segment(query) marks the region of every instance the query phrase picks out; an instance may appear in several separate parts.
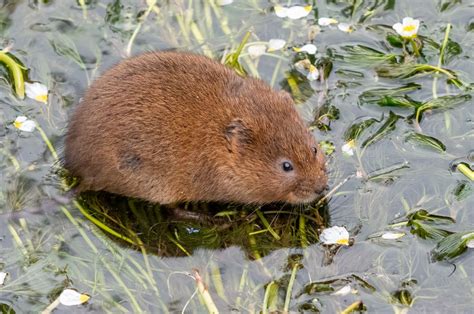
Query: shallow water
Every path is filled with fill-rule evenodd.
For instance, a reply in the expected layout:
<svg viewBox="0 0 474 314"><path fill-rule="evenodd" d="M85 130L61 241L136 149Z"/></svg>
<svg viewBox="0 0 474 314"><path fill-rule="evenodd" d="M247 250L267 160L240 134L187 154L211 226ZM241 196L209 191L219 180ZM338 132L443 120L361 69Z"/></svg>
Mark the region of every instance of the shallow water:
<svg viewBox="0 0 474 314"><path fill-rule="evenodd" d="M402 1L318 1L308 16L297 20L277 17L273 11L274 4L264 1L238 1L222 7L211 1L183 1L159 2L147 12L149 1L83 1L31 1L1 2L0 27L4 47L12 45L10 52L28 68L28 79L46 84L50 91L48 103L44 104L28 98L21 100L15 96L8 77L0 81L0 178L0 272L10 273L0 291L0 309L13 308L17 313L42 311L68 286L92 296L87 304L71 308L76 312L176 312L180 311L207 312L192 276L194 268L199 271L217 308L222 312L254 312L272 310L339 312L359 300L364 304L356 309L371 312L446 312L469 313L474 305L474 255L471 249L436 261L430 253L448 235L420 232L434 228L456 232L474 232L473 182L461 173L450 169L451 161L464 157L471 168L474 161L467 158L474 147L474 114L469 83L473 81L474 6L467 1L426 0ZM35 120L60 155L68 118L87 86L105 70L125 56L151 50L170 49L190 50L222 60L226 53L234 51L248 30L253 30L248 46L277 38L287 40L286 48L252 59L245 49L239 60L250 75L258 76L275 87L289 90L297 101L298 110L311 125L317 139L334 144L335 150L328 158L331 188L336 188L325 206L316 211L306 211L307 241L303 241L297 218L281 224L269 213L264 214L279 235L279 241L256 218L237 227L219 232L200 223L164 223L151 205L138 203L132 217L145 217L143 224L128 225L124 216L118 216L125 230L135 230L126 236L145 242L140 250L96 227L62 189L59 177L53 170L57 164L39 130L29 133L15 129L12 123L20 114ZM343 47L363 45L387 54L396 54L396 68L409 61L437 66L448 22L452 25L442 67L455 73L464 86L447 85L446 75L427 72L404 78L383 77L379 64L367 56L354 56ZM423 43L422 57L403 57L403 49L390 44L386 35L396 35L391 26L407 15L422 20L418 36ZM441 99L441 106L424 111L420 123L411 117L415 108L376 105L382 96L374 94L373 89L393 89L410 83L420 85L388 96L409 96L409 101L425 103L435 98ZM338 248L323 246L310 231L322 228L319 223L329 226L345 226L353 239L353 245ZM343 154L341 148L347 140L345 133L349 127L365 118L378 119L357 138L354 156ZM294 68L295 61L307 58L323 72L323 65L332 64L327 79L309 81ZM436 215L452 217L456 223L437 220L433 223L389 226L406 220L407 215L422 209ZM352 33L342 32L335 26L317 28L316 17L333 17L354 26ZM391 111L400 116L392 129L388 128L363 148L364 142L387 122ZM310 42L313 37L318 50L314 57L290 49ZM445 150L434 139L434 146L422 145L412 137L415 131L443 142ZM379 235L386 231L404 232L399 240L383 240ZM349 283L353 291L343 296L331 294ZM134 205L123 199L112 199L111 206ZM335 120L319 117L329 109ZM72 310L60 304L57 313ZM223 210L236 210L223 205L213 205ZM249 235L255 236L256 244L250 246ZM461 100L452 102L448 96L459 96ZM405 48L407 54L414 55L409 44ZM250 216L254 217L253 208L246 208ZM294 78L297 88L289 87Z"/></svg>

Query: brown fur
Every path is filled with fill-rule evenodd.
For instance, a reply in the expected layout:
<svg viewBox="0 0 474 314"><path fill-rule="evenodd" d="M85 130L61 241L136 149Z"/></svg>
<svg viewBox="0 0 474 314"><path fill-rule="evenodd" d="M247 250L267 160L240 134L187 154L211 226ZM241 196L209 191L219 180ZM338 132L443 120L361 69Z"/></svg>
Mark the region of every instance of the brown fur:
<svg viewBox="0 0 474 314"><path fill-rule="evenodd" d="M308 131L296 111L291 97L285 92L276 92L259 79L241 78L230 69L203 56L173 52L154 52L124 60L93 83L72 118L66 140L66 168L81 179L79 190L102 190L161 203L171 203L181 201L218 201L248 203L266 203L278 201L302 203L311 201L326 188L327 180L324 167L324 158L312 135ZM294 171L284 173L281 163L285 160L293 162ZM313 147L318 147L318 152L314 154Z"/></svg>

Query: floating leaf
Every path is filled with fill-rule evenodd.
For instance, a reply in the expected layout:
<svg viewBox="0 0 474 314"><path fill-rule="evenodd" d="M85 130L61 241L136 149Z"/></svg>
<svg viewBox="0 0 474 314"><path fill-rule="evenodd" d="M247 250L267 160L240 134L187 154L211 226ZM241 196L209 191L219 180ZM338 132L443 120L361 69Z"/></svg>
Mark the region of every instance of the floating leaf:
<svg viewBox="0 0 474 314"><path fill-rule="evenodd" d="M390 34L387 34L386 39L390 44L392 46L398 48L402 48L404 43L403 39L398 35L392 33L388 33Z"/></svg>
<svg viewBox="0 0 474 314"><path fill-rule="evenodd" d="M311 123L310 128L312 128L316 127L321 130L323 131L327 131L331 130L330 123L335 120L339 119L340 113L338 108L334 106L327 102L319 109L318 114L315 118L315 120Z"/></svg>
<svg viewBox="0 0 474 314"><path fill-rule="evenodd" d="M450 224L456 222L451 217L431 214L427 211L423 209L421 209L409 215L408 214L407 219L408 219L407 226L411 228L411 233L415 234L419 236L424 239L431 238L436 240L440 240L452 234L452 232L434 227L431 225L437 225Z"/></svg>
<svg viewBox="0 0 474 314"><path fill-rule="evenodd" d="M442 63L443 65L448 63L455 57L461 54L462 53L462 49L460 45L456 42L455 42L450 39L448 39L444 52L444 54L442 58Z"/></svg>
<svg viewBox="0 0 474 314"><path fill-rule="evenodd" d="M349 141L354 140L358 139L361 134L369 127L376 122L380 122L377 119L373 118L368 118L364 117L356 120L361 122L356 122L351 125L344 133L344 138L345 142L351 142Z"/></svg>
<svg viewBox="0 0 474 314"><path fill-rule="evenodd" d="M364 148L378 141L384 137L393 130L395 129L396 122L402 117L398 115L397 115L391 111L390 110L389 116L383 125L370 137L365 141L363 142L362 147L363 148Z"/></svg>
<svg viewBox="0 0 474 314"><path fill-rule="evenodd" d="M415 132L410 132L406 137L407 142L408 141L412 141L423 146L433 149L437 151L442 152L446 151L446 147L442 142L435 138L430 136Z"/></svg>
<svg viewBox="0 0 474 314"><path fill-rule="evenodd" d="M461 180L463 181L458 182L456 186L453 190L452 192L456 198L457 201L461 201L469 196L473 192L473 188L472 184L465 180Z"/></svg>
<svg viewBox="0 0 474 314"><path fill-rule="evenodd" d="M15 92L19 98L23 99L25 95L25 85L24 87L25 73L26 69L23 65L18 59L8 52L0 51L0 63L4 64L9 71L10 79L14 88Z"/></svg>
<svg viewBox="0 0 474 314"><path fill-rule="evenodd" d="M465 102L471 99L471 95L467 94L461 95L447 95L432 99L424 103L416 109L415 113L415 117L416 121L420 122L422 117L422 113L427 110L433 110L437 109L442 110L446 110L452 108Z"/></svg>
<svg viewBox="0 0 474 314"><path fill-rule="evenodd" d="M467 250L468 248L467 244L474 239L474 230L469 232L455 233L448 236L441 240L437 245L431 252L431 257L433 261L451 260L459 256Z"/></svg>
<svg viewBox="0 0 474 314"><path fill-rule="evenodd" d="M409 169L410 167L408 163L404 162L402 163L396 164L389 167L383 168L384 169L374 171L368 174L368 180L376 182L379 182L387 184L392 182L400 176L400 172L405 169Z"/></svg>
<svg viewBox="0 0 474 314"><path fill-rule="evenodd" d="M388 54L366 46L360 45L356 45L352 46L345 46L341 48L346 54L337 56L350 63L357 63L363 65L372 65L381 63L392 62L396 61L397 57L395 54Z"/></svg>
<svg viewBox="0 0 474 314"><path fill-rule="evenodd" d="M74 61L81 69L85 70L86 67L81 55L80 55L74 42L68 37L63 35L59 37L51 39L49 41L54 50L58 55L66 57Z"/></svg>
<svg viewBox="0 0 474 314"><path fill-rule="evenodd" d="M375 103L384 106L409 107L417 107L420 103L412 100L403 94L409 92L421 89L421 85L414 83L410 83L408 84L394 88L380 88L368 90L363 92L359 97L359 103L362 105L366 103Z"/></svg>
<svg viewBox="0 0 474 314"><path fill-rule="evenodd" d="M413 298L410 291L406 289L401 289L392 293L392 301L406 306L411 306L412 302L413 302Z"/></svg>

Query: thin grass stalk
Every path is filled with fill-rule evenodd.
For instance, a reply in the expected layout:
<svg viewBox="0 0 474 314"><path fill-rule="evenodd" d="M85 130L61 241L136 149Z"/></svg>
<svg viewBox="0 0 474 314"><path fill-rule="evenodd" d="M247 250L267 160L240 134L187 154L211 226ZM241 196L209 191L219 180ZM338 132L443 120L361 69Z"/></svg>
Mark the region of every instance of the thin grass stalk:
<svg viewBox="0 0 474 314"><path fill-rule="evenodd" d="M441 68L444 58L444 53L447 43L448 43L449 35L451 29L451 25L449 22L446 27L446 29L444 39L441 46L439 58L438 63L438 68ZM433 80L432 91L433 97L434 99L438 98L437 92L437 88L438 76L435 75Z"/></svg>
<svg viewBox="0 0 474 314"><path fill-rule="evenodd" d="M356 301L350 305L339 314L348 314L354 311L360 307L362 303L362 301Z"/></svg>
<svg viewBox="0 0 474 314"><path fill-rule="evenodd" d="M241 296L243 292L244 288L246 284L248 273L248 263L245 263L240 280L239 285L238 291L238 295L235 302L235 306L238 310L241 306L241 303L240 305L241 300Z"/></svg>
<svg viewBox="0 0 474 314"><path fill-rule="evenodd" d="M36 128L39 132L43 140L46 144L51 154L57 163L59 160L59 158L57 153L54 147L44 131L39 125L40 124L36 123Z"/></svg>
<svg viewBox="0 0 474 314"><path fill-rule="evenodd" d="M135 312L139 313L143 312L138 303L136 299L132 293L125 284L120 277L111 267L111 266L103 257L99 252L96 246L92 242L78 222L72 215L66 207L62 206L60 208L73 225L75 226L85 241L104 266L114 278L117 282L123 289L130 299L132 307L133 307Z"/></svg>
<svg viewBox="0 0 474 314"><path fill-rule="evenodd" d="M148 16L151 12L156 4L156 0L149 0L151 1L147 1L148 5L148 7L143 16L141 22L139 22L128 42L126 50L126 55L129 56L131 55L131 52L133 44L143 24L146 20Z"/></svg>
<svg viewBox="0 0 474 314"><path fill-rule="evenodd" d="M9 230L13 238L24 257L27 258L29 254L23 242L13 226L9 224L8 227Z"/></svg>
<svg viewBox="0 0 474 314"><path fill-rule="evenodd" d="M263 224L270 233L275 239L279 241L281 238L275 231L271 226L267 219L266 219L262 213L258 208L255 212L262 222Z"/></svg>
<svg viewBox="0 0 474 314"><path fill-rule="evenodd" d="M300 240L300 244L302 248L306 248L307 247L309 242L308 242L306 230L306 220L304 215L299 215L299 228Z"/></svg>
<svg viewBox="0 0 474 314"><path fill-rule="evenodd" d="M215 263L211 261L211 270L212 278L211 276L216 291L218 296L226 302L228 303L228 300L225 291L224 285L222 281L222 277L219 268Z"/></svg>
<svg viewBox="0 0 474 314"><path fill-rule="evenodd" d="M87 19L87 6L85 2L85 0L78 0L80 6L82 10L84 20L85 19Z"/></svg>
<svg viewBox="0 0 474 314"><path fill-rule="evenodd" d="M95 225L104 231L112 235L129 243L136 246L136 242L135 242L129 238L119 233L103 223L88 213L85 209L77 200L73 200L73 203L85 217Z"/></svg>
<svg viewBox="0 0 474 314"><path fill-rule="evenodd" d="M474 171L471 170L470 167L463 163L461 163L457 165L457 170L459 171L463 174L469 179L472 181L474 181Z"/></svg>
<svg viewBox="0 0 474 314"><path fill-rule="evenodd" d="M283 313L288 313L291 297L294 284L297 272L299 267L299 263L295 263L293 267L287 289L284 306L283 311Z"/></svg>
<svg viewBox="0 0 474 314"><path fill-rule="evenodd" d="M264 298L262 306L262 313L264 314L268 314L269 301L273 286L273 285L277 284L273 281L271 281L267 286L265 290Z"/></svg>
<svg viewBox="0 0 474 314"><path fill-rule="evenodd" d="M219 312L210 294L208 289L198 271L195 269L193 272L197 287L199 292L208 311L208 313L213 314L218 314Z"/></svg>

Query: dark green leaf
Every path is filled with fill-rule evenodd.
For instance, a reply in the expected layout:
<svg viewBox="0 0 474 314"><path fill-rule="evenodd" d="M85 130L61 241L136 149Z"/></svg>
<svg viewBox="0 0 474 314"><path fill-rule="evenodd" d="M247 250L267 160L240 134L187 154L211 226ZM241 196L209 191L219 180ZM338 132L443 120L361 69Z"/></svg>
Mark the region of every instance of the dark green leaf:
<svg viewBox="0 0 474 314"><path fill-rule="evenodd" d="M385 97L390 96L388 97L402 96L406 93L414 91L421 89L421 85L414 83L409 83L402 86L391 88L379 88L367 90L362 93L359 97L359 101L361 105L365 103L372 103L387 102L387 100L383 100ZM413 104L408 106L414 106L418 103L408 98L407 99L408 102L413 102Z"/></svg>
<svg viewBox="0 0 474 314"><path fill-rule="evenodd" d="M338 56L345 61L352 63L357 63L363 65L372 65L387 62L392 62L396 61L397 57L396 55L383 52L377 50L366 46L360 45L353 46L346 46L342 48L346 54Z"/></svg>
<svg viewBox="0 0 474 314"><path fill-rule="evenodd" d="M435 99L432 99L424 103L416 109L415 114L415 118L419 123L422 117L422 113L427 110L432 110L437 109L444 110L452 108L465 102L473 98L468 93L463 95L448 95L439 97Z"/></svg>
<svg viewBox="0 0 474 314"><path fill-rule="evenodd" d="M448 236L441 240L437 245L431 252L431 256L433 261L451 260L459 256L467 250L467 244L469 240L474 240L474 230L469 232L455 233Z"/></svg>
<svg viewBox="0 0 474 314"><path fill-rule="evenodd" d="M344 138L345 142L349 142L349 141L357 139L366 129L376 122L380 122L377 119L373 118L368 118L364 117L356 120L356 121L360 121L353 124L346 130L344 134Z"/></svg>
<svg viewBox="0 0 474 314"><path fill-rule="evenodd" d="M392 294L392 298L393 302L399 303L406 306L411 306L413 299L410 291L406 289L401 289L396 291Z"/></svg>
<svg viewBox="0 0 474 314"><path fill-rule="evenodd" d="M442 142L435 138L430 136L415 132L410 132L406 137L406 141L411 141L426 147L433 149L437 151L442 152L446 151L446 147Z"/></svg>
<svg viewBox="0 0 474 314"><path fill-rule="evenodd" d="M319 110L317 116L316 116L314 121L311 123L310 128L312 128L316 127L321 130L323 131L327 131L331 130L330 123L331 125L331 121L334 121L338 119L340 114L339 109L329 103L325 103Z"/></svg>
<svg viewBox="0 0 474 314"><path fill-rule="evenodd" d="M421 105L421 103L416 101L407 96L385 96L379 100L378 99L377 104L382 107L398 107L411 108L415 107L415 108Z"/></svg>
<svg viewBox="0 0 474 314"><path fill-rule="evenodd" d="M462 2L462 0L444 0L440 2L439 9L442 12L452 8L453 7L457 4L461 4Z"/></svg>
<svg viewBox="0 0 474 314"><path fill-rule="evenodd" d="M14 314L16 313L14 309L9 305L4 303L0 303L0 313L3 314Z"/></svg>
<svg viewBox="0 0 474 314"><path fill-rule="evenodd" d="M398 48L402 48L403 46L404 41L403 40L400 36L392 33L388 33L390 34L387 34L386 39L390 44L392 46Z"/></svg>
<svg viewBox="0 0 474 314"><path fill-rule="evenodd" d="M457 201L461 201L466 198L472 193L473 189L472 184L468 181L464 180L459 182L458 183L452 192L455 196Z"/></svg>
<svg viewBox="0 0 474 314"><path fill-rule="evenodd" d="M411 228L410 232L417 235L423 239L427 239L430 238L438 241L452 234L452 232L442 229L434 227L426 223L422 223L421 221L417 220L413 220L408 226L412 227Z"/></svg>
<svg viewBox="0 0 474 314"><path fill-rule="evenodd" d="M444 55L442 60L442 64L446 64L450 62L454 57L459 55L462 53L462 49L460 45L456 42L455 42L450 39L448 39L448 41L444 51Z"/></svg>
<svg viewBox="0 0 474 314"><path fill-rule="evenodd" d="M430 214L427 210L423 209L420 209L415 212L408 215L407 218L409 220L409 224L407 225L410 225L410 221L415 220L427 222L438 225L441 224L446 224L455 223L454 219L448 216L446 216Z"/></svg>
<svg viewBox="0 0 474 314"><path fill-rule="evenodd" d="M383 125L371 136L366 140L365 140L362 145L362 149L378 141L384 137L393 130L395 129L396 122L402 117L398 115L397 115L391 111L390 110L389 116Z"/></svg>

